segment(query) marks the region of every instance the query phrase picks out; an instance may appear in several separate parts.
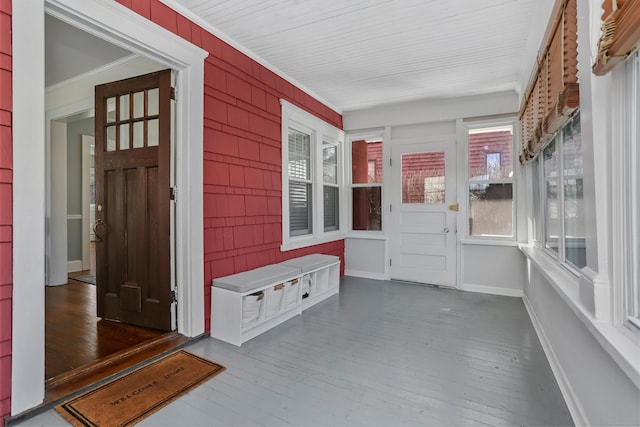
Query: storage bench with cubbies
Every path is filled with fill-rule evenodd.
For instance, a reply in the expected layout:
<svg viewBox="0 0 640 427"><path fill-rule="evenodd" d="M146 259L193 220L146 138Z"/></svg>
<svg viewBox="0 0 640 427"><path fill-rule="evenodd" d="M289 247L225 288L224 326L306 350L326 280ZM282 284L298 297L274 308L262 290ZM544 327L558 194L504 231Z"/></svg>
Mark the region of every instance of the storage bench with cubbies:
<svg viewBox="0 0 640 427"><path fill-rule="evenodd" d="M211 336L238 346L250 339L303 312L302 311L339 292L339 282L340 260L336 256L314 254L266 266L224 277L213 279L212 288Z"/></svg>

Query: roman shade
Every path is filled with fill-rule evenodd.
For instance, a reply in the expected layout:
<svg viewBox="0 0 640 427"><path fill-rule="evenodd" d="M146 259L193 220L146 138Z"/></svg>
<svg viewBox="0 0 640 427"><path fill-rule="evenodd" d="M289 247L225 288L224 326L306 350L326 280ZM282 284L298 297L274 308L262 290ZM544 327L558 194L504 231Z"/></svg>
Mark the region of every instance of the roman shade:
<svg viewBox="0 0 640 427"><path fill-rule="evenodd" d="M557 0L545 35L536 66L521 105L519 116L521 127L521 146L520 163L525 164L535 158L556 131L564 125L579 108L579 89L577 71L577 23L576 0Z"/></svg>
<svg viewBox="0 0 640 427"><path fill-rule="evenodd" d="M619 63L625 60L629 53L631 53L640 41L640 0L604 0L603 4L602 25L602 31L598 46L598 52L596 61L592 68L593 73L599 76L605 75L610 71Z"/></svg>

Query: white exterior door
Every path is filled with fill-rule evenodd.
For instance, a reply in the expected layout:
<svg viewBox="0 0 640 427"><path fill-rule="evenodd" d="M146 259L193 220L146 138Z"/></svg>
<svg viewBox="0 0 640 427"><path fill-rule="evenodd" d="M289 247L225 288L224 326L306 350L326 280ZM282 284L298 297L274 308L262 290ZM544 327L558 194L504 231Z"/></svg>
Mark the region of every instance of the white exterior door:
<svg viewBox="0 0 640 427"><path fill-rule="evenodd" d="M391 279L446 286L456 287L456 171L455 144L451 142L397 144L392 147L392 193L390 246L391 250Z"/></svg>

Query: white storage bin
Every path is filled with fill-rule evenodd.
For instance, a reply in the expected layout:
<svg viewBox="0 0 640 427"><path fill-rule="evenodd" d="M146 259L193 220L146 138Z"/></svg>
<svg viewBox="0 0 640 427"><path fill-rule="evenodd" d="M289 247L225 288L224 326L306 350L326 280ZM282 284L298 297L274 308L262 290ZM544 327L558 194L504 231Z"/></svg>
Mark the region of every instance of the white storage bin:
<svg viewBox="0 0 640 427"><path fill-rule="evenodd" d="M259 317L263 299L264 299L264 292L260 291L253 294L247 295L243 297L242 316L242 322L243 328L257 321Z"/></svg>
<svg viewBox="0 0 640 427"><path fill-rule="evenodd" d="M279 284L267 289L266 292L265 313L265 317L271 317L279 313L281 309L282 298L284 293L285 285L283 284Z"/></svg>
<svg viewBox="0 0 640 427"><path fill-rule="evenodd" d="M298 297L298 292L300 288L299 279L294 279L285 283L285 308L289 308L293 306L297 303Z"/></svg>

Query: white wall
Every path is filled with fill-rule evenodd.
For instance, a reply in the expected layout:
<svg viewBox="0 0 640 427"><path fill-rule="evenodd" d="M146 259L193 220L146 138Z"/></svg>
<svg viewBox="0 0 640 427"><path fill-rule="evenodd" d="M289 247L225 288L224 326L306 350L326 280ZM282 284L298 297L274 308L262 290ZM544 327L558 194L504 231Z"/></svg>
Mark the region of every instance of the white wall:
<svg viewBox="0 0 640 427"><path fill-rule="evenodd" d="M388 167L393 140L447 138L457 138L457 167L459 177L466 167L466 153L461 149L460 132L463 119L496 116L515 113L519 106L516 92L502 92L492 94L436 100L410 102L343 113L344 130L351 134L360 134L372 129L386 128L383 151L383 166ZM460 232L457 237L459 252L458 263L462 262L462 268L458 269L457 287L475 291L514 296L522 296L523 278L525 274L523 258L513 241L510 247L499 246L477 242L471 246L463 245L464 234ZM389 279L389 254L386 248L389 241L363 239L350 235L345 241L345 274L353 276ZM465 204L466 182L458 177L458 201L461 209L458 215L458 229L462 230L466 217ZM391 199L390 170L384 169L383 206L387 208ZM501 258L509 261L509 269L501 278L495 280L491 276L496 267L502 265ZM389 232L388 209L383 209L384 238L390 239Z"/></svg>
<svg viewBox="0 0 640 427"><path fill-rule="evenodd" d="M525 301L552 368L574 419L577 424L600 426L609 425L640 425L640 394L637 387L621 369L565 301L559 295L538 268L532 267L529 281L525 287Z"/></svg>
<svg viewBox="0 0 640 427"><path fill-rule="evenodd" d="M345 275L383 280L386 278L386 266L385 261L388 257L386 250L386 238L376 239L352 238L345 238Z"/></svg>
<svg viewBox="0 0 640 427"><path fill-rule="evenodd" d="M462 244L462 277L461 290L517 297L522 297L523 293L524 274L526 265L524 256L516 245L501 246L482 244Z"/></svg>

